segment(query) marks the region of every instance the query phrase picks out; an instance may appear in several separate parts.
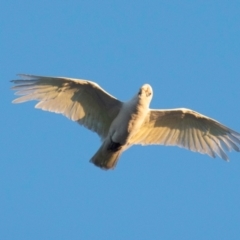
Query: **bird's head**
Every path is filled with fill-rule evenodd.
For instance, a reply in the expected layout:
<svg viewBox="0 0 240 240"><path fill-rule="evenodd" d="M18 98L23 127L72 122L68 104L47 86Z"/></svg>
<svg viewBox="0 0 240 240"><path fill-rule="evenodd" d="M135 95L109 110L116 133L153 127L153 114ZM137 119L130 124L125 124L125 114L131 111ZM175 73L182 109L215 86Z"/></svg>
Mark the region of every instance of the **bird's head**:
<svg viewBox="0 0 240 240"><path fill-rule="evenodd" d="M145 84L139 89L138 96L138 97L140 101L142 100L147 103L148 103L149 106L150 103L153 95L153 91L152 88L149 84Z"/></svg>

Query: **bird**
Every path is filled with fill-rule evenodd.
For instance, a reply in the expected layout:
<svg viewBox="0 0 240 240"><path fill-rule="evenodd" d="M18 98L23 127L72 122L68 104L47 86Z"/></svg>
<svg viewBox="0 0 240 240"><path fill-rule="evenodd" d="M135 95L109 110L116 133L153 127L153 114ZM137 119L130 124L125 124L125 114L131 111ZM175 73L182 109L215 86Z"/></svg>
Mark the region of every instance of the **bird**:
<svg viewBox="0 0 240 240"><path fill-rule="evenodd" d="M204 115L190 109L185 108L167 109L153 109L149 108L153 95L152 87L148 84L143 84L129 101L123 102L108 93L95 82L87 80L62 77L49 77L23 74L19 74L21 79L11 81L14 85L12 88L19 97L12 101L15 103L20 103L33 100L39 101L34 108L61 114L94 132L100 136L102 143L100 147L90 160L96 166L106 170L115 168L121 154L130 147L137 144L144 145L157 145L176 146L207 155L214 158L217 156L227 161L229 160L226 152L231 150L240 151L240 134L217 121Z"/></svg>

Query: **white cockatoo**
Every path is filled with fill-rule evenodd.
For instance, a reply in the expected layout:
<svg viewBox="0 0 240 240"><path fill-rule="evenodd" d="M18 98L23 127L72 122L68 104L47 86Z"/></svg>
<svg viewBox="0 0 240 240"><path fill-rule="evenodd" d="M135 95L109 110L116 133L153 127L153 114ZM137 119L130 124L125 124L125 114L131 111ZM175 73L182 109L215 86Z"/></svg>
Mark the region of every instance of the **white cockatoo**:
<svg viewBox="0 0 240 240"><path fill-rule="evenodd" d="M15 80L11 81L16 85L11 88L17 91L15 95L22 95L13 101L13 103L20 103L32 100L38 101L35 107L44 110L61 114L95 132L101 137L102 144L90 161L100 168L107 169L111 169L115 167L118 160L123 151L135 144L147 145L154 144L177 146L214 157L217 155L225 160L229 160L226 151L234 150L239 152L240 138L240 134L233 130L223 125L215 120L189 109L183 108L160 110L162 109L150 109L149 107L153 94L153 90L149 84L144 84L137 92L130 101L124 102L120 101L105 91L97 84L91 81L85 80L60 77L48 77L20 74L21 80Z"/></svg>

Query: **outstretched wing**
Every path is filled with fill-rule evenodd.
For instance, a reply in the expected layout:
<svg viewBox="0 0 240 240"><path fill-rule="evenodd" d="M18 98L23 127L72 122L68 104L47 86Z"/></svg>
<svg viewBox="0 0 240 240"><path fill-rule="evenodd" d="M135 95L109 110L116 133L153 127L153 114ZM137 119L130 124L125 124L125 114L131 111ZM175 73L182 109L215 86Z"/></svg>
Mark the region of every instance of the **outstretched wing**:
<svg viewBox="0 0 240 240"><path fill-rule="evenodd" d="M149 144L154 144L173 145L185 148L195 152L199 152L203 154L207 154L214 158L217 155L227 161L228 157L225 152L233 150L239 151L240 139L240 134L212 119L189 109L180 108L182 109L156 110L150 110L147 119L137 134L130 139L130 144L140 144L144 145Z"/></svg>
<svg viewBox="0 0 240 240"><path fill-rule="evenodd" d="M17 91L15 95L22 95L13 101L13 103L20 103L33 100L39 101L35 107L44 110L57 113L61 113L70 119L78 122L78 123L99 134L101 138L107 137L106 136L111 123L118 113L122 105L122 103L102 89L99 85L91 81L59 77L48 77L20 74L19 76L24 80L15 80L11 81L16 85L11 88Z"/></svg>

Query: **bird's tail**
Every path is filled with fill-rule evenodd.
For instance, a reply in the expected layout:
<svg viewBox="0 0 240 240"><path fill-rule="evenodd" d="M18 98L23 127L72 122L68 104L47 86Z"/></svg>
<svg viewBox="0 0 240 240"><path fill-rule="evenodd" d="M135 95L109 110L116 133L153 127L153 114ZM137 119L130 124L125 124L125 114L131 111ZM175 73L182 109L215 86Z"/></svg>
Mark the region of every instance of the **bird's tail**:
<svg viewBox="0 0 240 240"><path fill-rule="evenodd" d="M108 144L109 144L106 140L91 159L90 162L101 168L106 170L111 169L112 169L115 167L120 156L123 151L121 148L119 150L115 151L109 150L108 148Z"/></svg>

